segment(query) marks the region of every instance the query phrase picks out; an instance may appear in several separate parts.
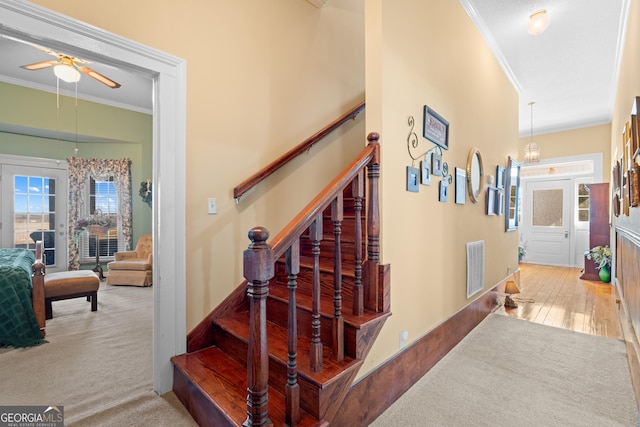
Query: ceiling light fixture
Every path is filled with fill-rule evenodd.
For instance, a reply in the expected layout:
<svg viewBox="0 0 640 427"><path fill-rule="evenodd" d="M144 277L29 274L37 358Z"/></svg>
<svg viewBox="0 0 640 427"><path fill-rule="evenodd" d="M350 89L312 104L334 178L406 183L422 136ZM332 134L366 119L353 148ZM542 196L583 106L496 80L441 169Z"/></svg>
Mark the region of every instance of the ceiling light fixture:
<svg viewBox="0 0 640 427"><path fill-rule="evenodd" d="M539 162L540 149L538 145L533 141L533 106L536 102L529 102L528 104L530 107L531 113L530 130L530 142L524 147L525 161L526 164L533 164Z"/></svg>
<svg viewBox="0 0 640 427"><path fill-rule="evenodd" d="M547 11L544 9L534 13L530 15L529 22L527 28L528 33L532 35L538 35L544 32L548 27L550 23L550 19Z"/></svg>
<svg viewBox="0 0 640 427"><path fill-rule="evenodd" d="M80 72L73 66L73 61L69 58L64 56L60 58L60 64L54 66L53 69L54 74L60 79L66 82L70 83L74 83L79 81L81 76Z"/></svg>
<svg viewBox="0 0 640 427"><path fill-rule="evenodd" d="M67 65L61 64L54 66L53 70L55 75L60 79L66 82L71 83L78 82L81 76L79 72L74 68Z"/></svg>

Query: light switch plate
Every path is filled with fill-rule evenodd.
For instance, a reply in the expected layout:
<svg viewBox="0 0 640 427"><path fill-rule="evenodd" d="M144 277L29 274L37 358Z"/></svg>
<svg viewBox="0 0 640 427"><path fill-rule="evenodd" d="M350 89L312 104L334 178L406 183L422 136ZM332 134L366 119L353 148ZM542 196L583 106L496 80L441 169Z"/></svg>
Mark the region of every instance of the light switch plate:
<svg viewBox="0 0 640 427"><path fill-rule="evenodd" d="M217 203L216 198L208 198L208 214L217 214Z"/></svg>

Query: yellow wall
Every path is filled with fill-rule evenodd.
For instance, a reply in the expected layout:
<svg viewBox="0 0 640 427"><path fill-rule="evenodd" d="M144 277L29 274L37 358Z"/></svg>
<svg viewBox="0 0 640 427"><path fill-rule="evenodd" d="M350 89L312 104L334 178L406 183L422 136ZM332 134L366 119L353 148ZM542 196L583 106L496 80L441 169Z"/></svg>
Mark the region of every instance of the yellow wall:
<svg viewBox="0 0 640 427"><path fill-rule="evenodd" d="M495 175L496 165L507 166L508 156L518 156L518 95L473 24L458 2L447 0L367 0L366 5L366 52L367 130L381 132L382 262L391 264L391 309L393 316L388 320L365 363L364 373L398 352L400 330L408 330L410 342L417 339L470 302L466 297L466 242L485 241L485 289L491 288L517 268L517 233L504 233L504 216L485 216L485 196L476 204L456 205L452 191L446 204L438 201L438 178L433 176L431 186L420 186L419 194L405 191L406 166L419 166L407 154L408 116L414 116L416 125L415 130L425 150L434 145L422 138L423 105L428 105L450 122L450 149L442 155L452 174L455 167L465 168L470 148L478 147L482 155L486 175Z"/></svg>
<svg viewBox="0 0 640 427"><path fill-rule="evenodd" d="M187 63L187 174L186 202L187 292L187 329L191 329L242 281L242 252L249 244L246 232L256 225L266 226L274 236L365 144L364 119L351 123L327 141L322 143L256 188L237 205L233 199L233 187L364 99L363 1L335 0L318 9L304 0L257 1L247 0L195 2L114 1L106 8L98 8L92 3L80 0L65 1L39 0L36 3L122 36L185 59ZM217 197L218 215L207 215L207 197Z"/></svg>
<svg viewBox="0 0 640 427"><path fill-rule="evenodd" d="M616 96L611 131L611 162L621 159L623 151L621 134L626 123L630 121L630 115L633 102L636 96L640 96L640 0L632 0L629 14L626 40L621 65L620 74ZM640 228L640 208L630 208L630 216L621 215L614 219L614 224L638 232Z"/></svg>
<svg viewBox="0 0 640 427"><path fill-rule="evenodd" d="M79 157L92 158L131 158L133 218L133 246L141 234L151 233L151 208L138 196L139 184L152 176L152 117L148 114L140 113L86 101L78 100L77 125ZM59 110L56 106L56 94L0 82L0 120L4 125L17 126L23 134L0 132L0 153L62 160L74 156L76 125L75 99L63 96L59 97ZM67 136L45 138L33 136L32 130L43 130ZM104 140L114 140L119 142L102 142L82 143L83 135Z"/></svg>
<svg viewBox="0 0 640 427"><path fill-rule="evenodd" d="M485 289L492 287L517 268L517 233L504 233L504 217L485 215L484 196L478 204L455 205L452 192L448 204L437 201L437 178L417 194L405 192L405 168L412 163L407 154L408 116L414 115L419 135L424 104L428 104L450 122L450 149L443 154L452 174L455 167L465 167L469 150L478 146L483 156L486 175L493 175L498 164L506 167L508 155L517 156L517 95L460 4L448 0L354 1L333 0L318 10L306 1L270 2L247 1L198 3L196 9L179 2L142 1L123 3L131 15L145 19L124 19L116 2L113 8L99 10L86 2L39 0L39 4L187 60L187 312L187 326L189 330L241 282L241 252L248 246L247 231L255 225L264 225L275 234L364 144L365 128L362 121L351 124L337 142L313 148L313 159L299 158L236 205L232 197L232 187L362 99L365 91L365 49L367 56L367 130L382 133L382 262L392 264L392 316L383 330L361 373L365 373L398 351L398 333L405 328L412 342L471 301L466 299L465 243L484 239L486 252ZM214 217L206 214L206 197L217 197L219 214ZM367 43L365 48L365 5Z"/></svg>
<svg viewBox="0 0 640 427"><path fill-rule="evenodd" d="M534 135L533 140L540 148L540 158L542 160L596 153L603 153L603 182L609 182L611 164L610 149L611 125L606 123L605 125L594 126L559 132L536 135ZM524 148L530 141L529 137L519 139L519 159L524 162Z"/></svg>

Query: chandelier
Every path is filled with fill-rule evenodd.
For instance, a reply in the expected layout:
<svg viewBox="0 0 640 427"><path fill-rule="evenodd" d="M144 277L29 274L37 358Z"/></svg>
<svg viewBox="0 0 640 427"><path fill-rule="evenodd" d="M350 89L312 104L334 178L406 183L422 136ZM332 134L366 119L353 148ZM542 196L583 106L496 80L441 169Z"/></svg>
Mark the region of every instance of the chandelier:
<svg viewBox="0 0 640 427"><path fill-rule="evenodd" d="M539 146L533 141L533 106L536 102L529 102L528 104L530 107L530 141L524 148L525 164L534 164L539 162L540 150Z"/></svg>

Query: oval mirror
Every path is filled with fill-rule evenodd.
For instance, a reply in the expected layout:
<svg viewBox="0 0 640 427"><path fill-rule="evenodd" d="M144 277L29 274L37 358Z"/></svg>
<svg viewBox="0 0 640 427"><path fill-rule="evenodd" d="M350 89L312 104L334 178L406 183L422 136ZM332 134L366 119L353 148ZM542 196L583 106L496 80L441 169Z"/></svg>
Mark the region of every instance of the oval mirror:
<svg viewBox="0 0 640 427"><path fill-rule="evenodd" d="M483 171L483 166L482 157L479 150L476 148L472 148L469 153L466 170L467 174L467 188L470 199L473 203L477 203L480 199L482 187Z"/></svg>

